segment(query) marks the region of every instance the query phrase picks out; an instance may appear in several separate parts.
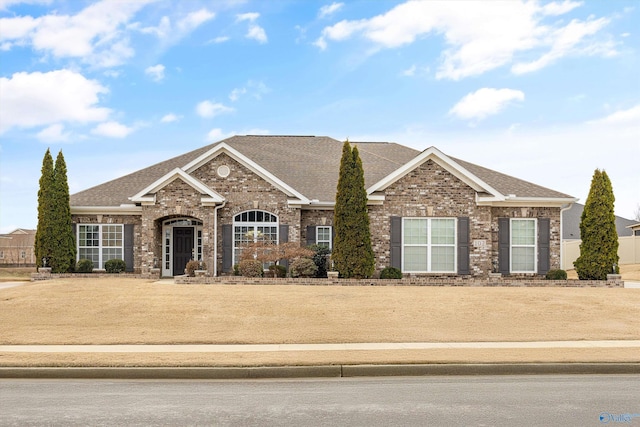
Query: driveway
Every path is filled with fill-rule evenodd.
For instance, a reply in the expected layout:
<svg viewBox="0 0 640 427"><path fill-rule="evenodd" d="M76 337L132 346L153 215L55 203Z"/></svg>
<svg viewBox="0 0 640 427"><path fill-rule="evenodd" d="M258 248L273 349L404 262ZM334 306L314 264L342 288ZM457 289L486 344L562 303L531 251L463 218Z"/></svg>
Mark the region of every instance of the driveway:
<svg viewBox="0 0 640 427"><path fill-rule="evenodd" d="M20 282L0 282L0 290L2 289L14 287L18 286L23 285L28 282L22 281Z"/></svg>

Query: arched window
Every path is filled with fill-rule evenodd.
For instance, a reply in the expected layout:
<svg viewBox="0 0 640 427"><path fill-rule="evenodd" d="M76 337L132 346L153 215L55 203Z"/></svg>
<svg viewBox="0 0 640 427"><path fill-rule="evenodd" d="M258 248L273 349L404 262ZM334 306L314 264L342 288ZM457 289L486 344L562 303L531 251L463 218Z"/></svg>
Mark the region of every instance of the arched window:
<svg viewBox="0 0 640 427"><path fill-rule="evenodd" d="M262 241L278 244L279 240L278 231L278 217L268 212L260 210L253 210L240 213L234 216L233 225L234 237L233 252L234 256L233 261L234 265L238 263L242 247L250 243Z"/></svg>

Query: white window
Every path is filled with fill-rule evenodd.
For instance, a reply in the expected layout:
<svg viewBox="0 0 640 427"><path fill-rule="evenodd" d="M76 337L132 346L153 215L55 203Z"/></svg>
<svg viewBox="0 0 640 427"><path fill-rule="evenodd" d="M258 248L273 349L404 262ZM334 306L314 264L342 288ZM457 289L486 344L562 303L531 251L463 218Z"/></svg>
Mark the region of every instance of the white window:
<svg viewBox="0 0 640 427"><path fill-rule="evenodd" d="M21 259L25 259L26 257L26 251L21 251L20 253L20 257Z"/></svg>
<svg viewBox="0 0 640 427"><path fill-rule="evenodd" d="M111 259L123 259L123 225L119 224L113 225L102 224L98 225L86 225L80 224L78 227L78 259L90 259L93 263L95 269L103 269L105 262Z"/></svg>
<svg viewBox="0 0 640 427"><path fill-rule="evenodd" d="M402 267L403 272L416 273L434 272L455 273L456 269L456 220L452 218L403 218L403 234Z"/></svg>
<svg viewBox="0 0 640 427"><path fill-rule="evenodd" d="M4 259L4 251L0 251L0 259Z"/></svg>
<svg viewBox="0 0 640 427"><path fill-rule="evenodd" d="M246 211L236 215L234 219L233 265L238 264L243 247L250 243L259 242L266 242L278 245L278 218L269 212L257 210Z"/></svg>
<svg viewBox="0 0 640 427"><path fill-rule="evenodd" d="M511 253L510 257L511 263L510 269L512 273L535 273L537 262L536 258L537 236L537 225L535 219L511 219L510 224L511 228L510 232L511 240Z"/></svg>
<svg viewBox="0 0 640 427"><path fill-rule="evenodd" d="M316 237L315 241L317 246L332 249L332 226L316 226Z"/></svg>

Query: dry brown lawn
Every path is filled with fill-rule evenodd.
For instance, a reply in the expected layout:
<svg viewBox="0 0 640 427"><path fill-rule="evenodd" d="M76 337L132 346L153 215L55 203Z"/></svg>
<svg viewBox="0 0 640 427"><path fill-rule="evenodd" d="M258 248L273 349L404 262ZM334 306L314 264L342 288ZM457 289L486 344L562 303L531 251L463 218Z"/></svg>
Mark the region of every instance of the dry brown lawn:
<svg viewBox="0 0 640 427"><path fill-rule="evenodd" d="M417 342L518 341L640 339L640 289L600 288L492 288L428 287L363 287L252 285L179 285L159 284L137 279L104 279L72 279L35 282L0 291L0 344L167 344Z"/></svg>
<svg viewBox="0 0 640 427"><path fill-rule="evenodd" d="M102 278L98 279L64 279L27 283L22 286L0 290L0 344L166 344L427 342L590 340L640 340L640 289L598 288L361 287L260 285L172 285L137 279ZM362 351L201 354L48 354L0 353L0 366L34 365L43 366L194 366L337 363L413 363L549 361L640 361L637 349L471 350Z"/></svg>

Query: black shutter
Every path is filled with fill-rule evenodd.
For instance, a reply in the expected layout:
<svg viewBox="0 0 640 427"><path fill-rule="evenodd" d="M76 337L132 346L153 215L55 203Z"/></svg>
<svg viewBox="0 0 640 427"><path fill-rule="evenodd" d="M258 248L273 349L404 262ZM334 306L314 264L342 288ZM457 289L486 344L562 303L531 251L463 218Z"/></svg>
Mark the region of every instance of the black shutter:
<svg viewBox="0 0 640 427"><path fill-rule="evenodd" d="M288 240L289 236L289 226L284 224L280 224L279 227L279 242L282 243L286 243L290 240ZM288 260L284 259L279 261L279 265L283 266L288 269L289 265Z"/></svg>
<svg viewBox="0 0 640 427"><path fill-rule="evenodd" d="M311 225L306 227L306 245L309 246L314 245L316 242L316 226L311 226Z"/></svg>
<svg viewBox="0 0 640 427"><path fill-rule="evenodd" d="M226 224L221 226L222 232L222 266L223 272L227 273L231 272L233 267L232 263L233 259L233 239L232 224Z"/></svg>
<svg viewBox="0 0 640 427"><path fill-rule="evenodd" d="M392 216L390 219L390 258L391 265L389 266L402 270L401 262L402 256L402 218L400 217Z"/></svg>
<svg viewBox="0 0 640 427"><path fill-rule="evenodd" d="M546 274L550 268L550 218L538 218L538 274Z"/></svg>
<svg viewBox="0 0 640 427"><path fill-rule="evenodd" d="M499 272L502 274L510 274L510 222L509 218L498 218L498 248Z"/></svg>
<svg viewBox="0 0 640 427"><path fill-rule="evenodd" d="M124 259L126 266L126 272L133 272L134 270L134 224L124 224Z"/></svg>
<svg viewBox="0 0 640 427"><path fill-rule="evenodd" d="M458 275L470 275L470 242L469 217L459 217L457 223L457 232L458 270Z"/></svg>

